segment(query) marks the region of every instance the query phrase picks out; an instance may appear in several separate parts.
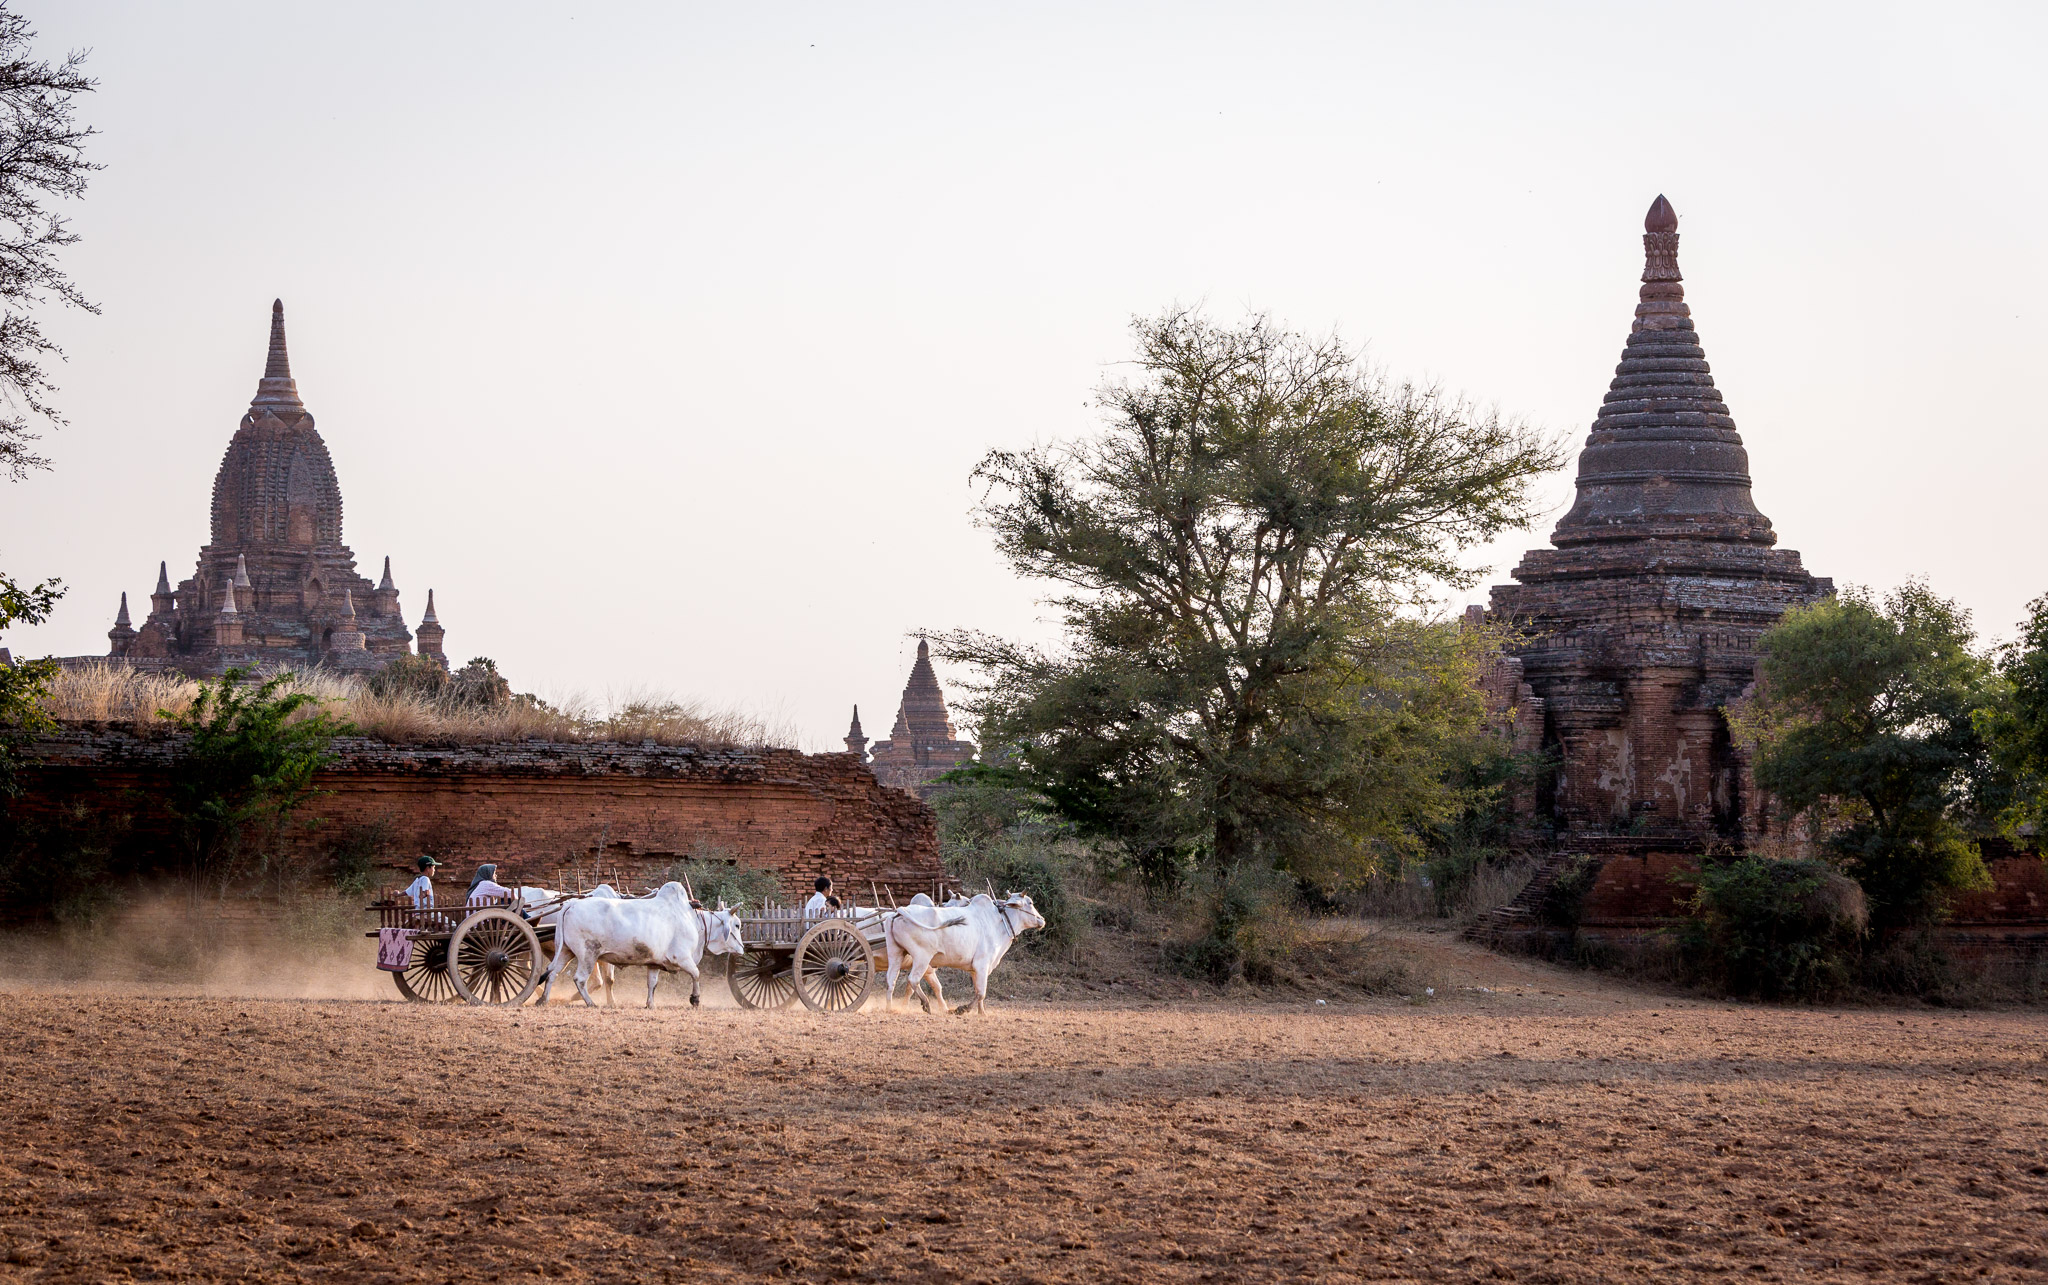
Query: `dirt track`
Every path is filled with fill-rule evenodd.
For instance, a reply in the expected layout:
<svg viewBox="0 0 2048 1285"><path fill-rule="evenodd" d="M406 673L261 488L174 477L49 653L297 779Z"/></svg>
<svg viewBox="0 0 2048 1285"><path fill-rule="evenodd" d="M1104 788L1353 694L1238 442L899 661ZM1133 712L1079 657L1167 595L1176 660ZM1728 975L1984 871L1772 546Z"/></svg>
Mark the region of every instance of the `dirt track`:
<svg viewBox="0 0 2048 1285"><path fill-rule="evenodd" d="M2048 1029L2041 1014L1762 1010L1645 996L1565 973L1432 943L1448 985L1435 1003L1088 1006L1009 1003L976 1020L868 1013L833 1019L715 1009L491 1011L375 1003L63 994L21 986L6 997L0 1279L200 1278L745 1280L758 1279L1217 1281L1373 1278L1587 1280L1739 1274L1762 1279L2039 1279L2048 1268Z"/></svg>

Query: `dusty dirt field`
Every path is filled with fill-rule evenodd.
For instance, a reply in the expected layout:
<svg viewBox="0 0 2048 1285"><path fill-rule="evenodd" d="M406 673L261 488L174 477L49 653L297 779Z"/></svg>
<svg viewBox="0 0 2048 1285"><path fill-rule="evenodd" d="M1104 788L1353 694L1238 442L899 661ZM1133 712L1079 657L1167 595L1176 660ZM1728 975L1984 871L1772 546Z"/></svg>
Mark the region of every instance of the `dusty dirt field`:
<svg viewBox="0 0 2048 1285"><path fill-rule="evenodd" d="M2048 1019L2037 1012L1790 1011L1719 1005L1624 990L1591 978L1418 938L1446 985L1429 1004L1181 1001L1011 1002L976 1020L872 1012L832 1019L714 1009L490 1011L349 1000L277 1000L75 991L1 982L8 1021L0 1058L0 1279L641 1280L1119 1281L1764 1279L2010 1280L2048 1277Z"/></svg>

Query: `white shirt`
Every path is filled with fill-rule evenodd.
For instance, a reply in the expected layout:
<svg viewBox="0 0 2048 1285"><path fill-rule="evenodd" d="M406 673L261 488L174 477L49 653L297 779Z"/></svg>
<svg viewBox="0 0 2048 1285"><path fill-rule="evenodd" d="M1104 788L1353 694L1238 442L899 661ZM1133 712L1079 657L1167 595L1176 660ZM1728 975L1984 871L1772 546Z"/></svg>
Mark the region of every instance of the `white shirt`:
<svg viewBox="0 0 2048 1285"><path fill-rule="evenodd" d="M512 890L490 879L484 879L469 891L469 901L474 902L492 899L509 899L515 896Z"/></svg>
<svg viewBox="0 0 2048 1285"><path fill-rule="evenodd" d="M405 890L405 894L411 898L415 907L430 907L434 905L434 896L431 878L428 873L422 872Z"/></svg>
<svg viewBox="0 0 2048 1285"><path fill-rule="evenodd" d="M807 918L825 916L829 909L826 893L821 891L814 893L804 906L804 913Z"/></svg>

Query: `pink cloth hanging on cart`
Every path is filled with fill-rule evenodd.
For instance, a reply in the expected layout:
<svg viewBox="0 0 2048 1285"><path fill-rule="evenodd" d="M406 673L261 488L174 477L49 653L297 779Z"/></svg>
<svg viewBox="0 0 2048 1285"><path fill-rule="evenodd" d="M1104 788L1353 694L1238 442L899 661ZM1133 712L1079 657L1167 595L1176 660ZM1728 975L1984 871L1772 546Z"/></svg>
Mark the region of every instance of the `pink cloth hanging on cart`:
<svg viewBox="0 0 2048 1285"><path fill-rule="evenodd" d="M379 930L378 960L377 967L385 971L403 972L410 962L412 931L407 929L387 927Z"/></svg>

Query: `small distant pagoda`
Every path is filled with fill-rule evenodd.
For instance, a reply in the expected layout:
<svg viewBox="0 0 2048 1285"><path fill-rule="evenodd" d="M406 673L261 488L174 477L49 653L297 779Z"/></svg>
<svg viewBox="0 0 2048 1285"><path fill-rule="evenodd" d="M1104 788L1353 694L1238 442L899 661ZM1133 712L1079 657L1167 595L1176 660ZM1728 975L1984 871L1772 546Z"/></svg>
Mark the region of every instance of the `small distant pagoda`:
<svg viewBox="0 0 2048 1285"><path fill-rule="evenodd" d="M975 745L958 738L943 693L930 660L927 641L919 639L916 656L889 739L874 741L870 763L875 775L882 784L914 793L925 794L938 777L975 759ZM850 752L861 753L867 743L856 706L846 742Z"/></svg>
<svg viewBox="0 0 2048 1285"><path fill-rule="evenodd" d="M255 396L229 445L214 483L210 542L200 550L195 574L173 588L162 562L147 618L138 629L131 621L125 592L112 630L108 659L141 668L173 669L198 676L216 676L231 667L374 671L412 650L387 556L379 584L358 573L353 552L342 543L342 502L334 465L290 373L281 300L273 303L267 362ZM430 590L428 608L419 632L419 653L447 666Z"/></svg>
<svg viewBox="0 0 2048 1285"><path fill-rule="evenodd" d="M1553 758L1555 773L1531 797L1530 808L1568 843L1573 835L1659 834L1698 843L1752 838L1758 831L1758 800L1721 710L1741 697L1755 679L1756 642L1789 608L1833 593L1832 581L1807 573L1797 552L1776 548L1775 530L1753 503L1747 453L1711 373L1687 306L1677 262L1678 215L1661 194L1645 218L1646 260L1634 323L1606 398L1579 458L1576 502L1554 528L1549 549L1531 550L1512 574L1518 583L1492 589L1492 617L1524 632L1494 685Z"/></svg>

